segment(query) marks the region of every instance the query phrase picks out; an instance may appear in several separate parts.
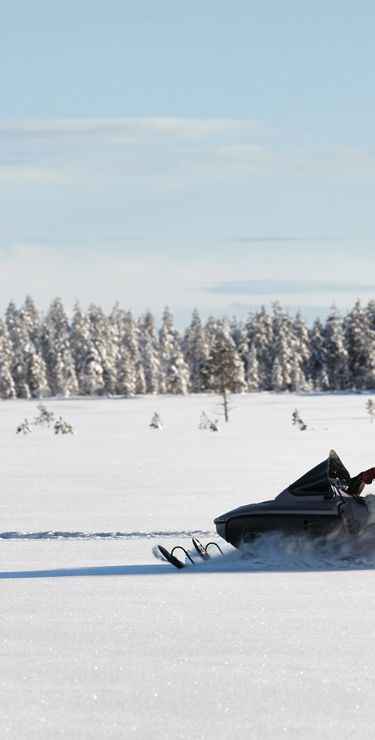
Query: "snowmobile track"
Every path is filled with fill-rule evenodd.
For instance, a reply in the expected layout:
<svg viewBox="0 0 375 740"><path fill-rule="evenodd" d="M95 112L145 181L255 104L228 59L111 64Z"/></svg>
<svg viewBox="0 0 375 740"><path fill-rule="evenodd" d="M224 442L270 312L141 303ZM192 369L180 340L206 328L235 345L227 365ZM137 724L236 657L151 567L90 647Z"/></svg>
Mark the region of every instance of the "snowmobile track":
<svg viewBox="0 0 375 740"><path fill-rule="evenodd" d="M0 540L42 540L65 539L85 539L89 540L104 539L108 540L119 539L154 539L162 537L167 538L190 538L197 535L202 536L212 536L212 532L197 530L188 531L184 530L168 531L152 531L148 532L136 531L127 532L123 531L102 532L64 531L48 531L34 532L8 531L0 532Z"/></svg>

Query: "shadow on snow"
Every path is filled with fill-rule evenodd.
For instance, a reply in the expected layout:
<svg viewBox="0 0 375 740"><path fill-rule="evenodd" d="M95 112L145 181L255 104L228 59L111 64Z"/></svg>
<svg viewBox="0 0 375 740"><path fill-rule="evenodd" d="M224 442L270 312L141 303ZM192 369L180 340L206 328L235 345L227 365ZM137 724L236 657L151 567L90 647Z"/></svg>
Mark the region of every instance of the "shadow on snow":
<svg viewBox="0 0 375 740"><path fill-rule="evenodd" d="M208 561L198 560L192 551L195 564L179 570L166 562L146 564L118 565L12 571L0 571L0 579L20 579L43 578L125 576L184 575L279 573L301 573L375 570L375 543L373 529L355 538L342 537L341 535L330 535L324 538L307 539L299 536L286 536L281 533L270 533L259 537L251 544L243 546L242 550L229 550L221 555L215 555ZM120 533L120 535L153 537L161 533ZM53 538L63 533L49 533ZM178 536L186 536L187 532L180 532ZM156 547L153 554L160 556ZM18 536L23 533L7 533ZM64 533L71 536L76 533ZM34 533L39 536L43 533Z"/></svg>
<svg viewBox="0 0 375 740"><path fill-rule="evenodd" d="M336 572L374 570L375 565L367 563L344 563L338 564L320 563L305 565L253 563L247 560L237 560L229 562L218 562L204 563L178 570L168 564L141 564L110 566L81 567L35 570L11 571L0 572L0 579L27 579L91 577L158 576L171 576L182 577L186 575L245 574L298 573Z"/></svg>

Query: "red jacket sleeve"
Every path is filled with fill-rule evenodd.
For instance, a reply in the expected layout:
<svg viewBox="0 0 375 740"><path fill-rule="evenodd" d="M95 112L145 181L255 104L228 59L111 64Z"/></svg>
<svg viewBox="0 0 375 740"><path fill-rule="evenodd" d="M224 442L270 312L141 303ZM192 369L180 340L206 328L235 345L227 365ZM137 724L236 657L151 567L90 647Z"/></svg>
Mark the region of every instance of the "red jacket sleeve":
<svg viewBox="0 0 375 740"><path fill-rule="evenodd" d="M374 467L362 472L361 474L363 482L370 485L375 478L375 467Z"/></svg>

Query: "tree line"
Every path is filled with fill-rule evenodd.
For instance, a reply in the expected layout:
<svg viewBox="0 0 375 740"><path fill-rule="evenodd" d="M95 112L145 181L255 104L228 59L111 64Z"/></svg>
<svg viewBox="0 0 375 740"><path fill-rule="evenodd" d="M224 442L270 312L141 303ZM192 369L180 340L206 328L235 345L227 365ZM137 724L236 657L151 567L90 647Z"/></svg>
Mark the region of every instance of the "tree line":
<svg viewBox="0 0 375 740"><path fill-rule="evenodd" d="M40 314L30 296L20 308L11 301L0 321L0 398L42 398L46 396L167 394L180 394L210 392L299 391L365 390L375 388L375 300L363 307L359 301L343 317L333 306L325 322L316 319L310 328L299 313L292 316L276 302L270 311L263 307L251 313L245 321L211 317L203 323L197 310L193 311L191 322L182 334L176 329L171 311L166 307L159 329L149 311L138 317L116 305L108 316L98 305L90 305L85 313L77 303L70 320L60 299L54 299L45 315Z"/></svg>

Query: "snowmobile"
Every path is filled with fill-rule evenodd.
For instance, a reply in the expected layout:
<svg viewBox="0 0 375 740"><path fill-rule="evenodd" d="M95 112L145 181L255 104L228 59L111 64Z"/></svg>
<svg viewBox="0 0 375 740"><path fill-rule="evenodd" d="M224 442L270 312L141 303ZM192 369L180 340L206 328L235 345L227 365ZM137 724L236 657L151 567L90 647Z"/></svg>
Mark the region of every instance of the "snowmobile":
<svg viewBox="0 0 375 740"><path fill-rule="evenodd" d="M272 500L241 506L217 517L214 521L217 532L223 539L238 549L242 543L252 542L259 534L277 531L288 534L301 534L323 536L340 529L352 535L358 534L365 528L369 518L369 513L365 500L360 498L360 493L363 487L367 471L352 478L335 451L331 450L327 459L314 467L290 485Z"/></svg>
<svg viewBox="0 0 375 740"><path fill-rule="evenodd" d="M272 500L239 507L217 517L214 521L218 535L236 548L251 542L259 535L274 532L280 532L287 535L326 536L334 532L342 532L353 536L361 533L369 525L370 513L365 500L359 497L365 485L375 480L375 468L369 469L352 478L335 451L331 449L327 459L317 465L292 483ZM170 551L159 544L156 555L166 560L177 568L183 568L188 564L196 564L189 552L179 544ZM196 553L205 560L211 556L209 549L214 546L221 554L221 547L215 542L210 542L205 546L193 537L192 542ZM185 562L174 554L178 550L182 551L186 559Z"/></svg>

